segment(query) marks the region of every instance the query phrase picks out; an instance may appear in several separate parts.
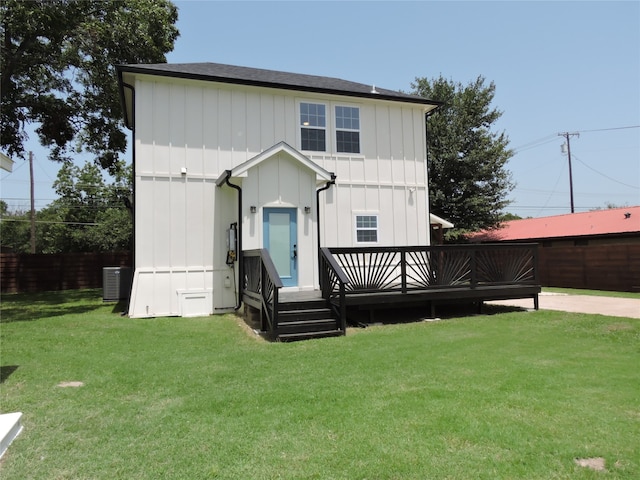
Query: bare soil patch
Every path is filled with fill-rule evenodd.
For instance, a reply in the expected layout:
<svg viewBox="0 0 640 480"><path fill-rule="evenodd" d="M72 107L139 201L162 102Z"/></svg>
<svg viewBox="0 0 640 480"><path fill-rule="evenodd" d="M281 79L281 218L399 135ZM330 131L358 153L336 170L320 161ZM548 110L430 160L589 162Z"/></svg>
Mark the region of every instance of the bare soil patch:
<svg viewBox="0 0 640 480"><path fill-rule="evenodd" d="M596 458L575 459L576 464L582 467L589 468L596 471L605 471L605 459L601 457L594 457Z"/></svg>
<svg viewBox="0 0 640 480"><path fill-rule="evenodd" d="M75 387L75 388L84 386L84 383L80 381L62 381L64 382L60 382L57 386L63 388L71 387Z"/></svg>

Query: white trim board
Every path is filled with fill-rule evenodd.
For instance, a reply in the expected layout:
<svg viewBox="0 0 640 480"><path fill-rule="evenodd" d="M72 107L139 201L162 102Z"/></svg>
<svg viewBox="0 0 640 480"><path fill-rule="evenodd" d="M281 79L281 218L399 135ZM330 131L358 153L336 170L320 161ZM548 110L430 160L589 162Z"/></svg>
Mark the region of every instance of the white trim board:
<svg viewBox="0 0 640 480"><path fill-rule="evenodd" d="M0 414L0 458L2 457L12 442L21 432L23 428L21 422L22 412L15 412L17 413Z"/></svg>

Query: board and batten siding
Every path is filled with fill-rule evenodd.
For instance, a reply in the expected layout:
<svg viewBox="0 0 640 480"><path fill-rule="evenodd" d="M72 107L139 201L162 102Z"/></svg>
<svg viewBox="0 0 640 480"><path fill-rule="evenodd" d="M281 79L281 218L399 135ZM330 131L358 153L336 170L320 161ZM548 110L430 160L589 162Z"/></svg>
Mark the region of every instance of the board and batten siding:
<svg viewBox="0 0 640 480"><path fill-rule="evenodd" d="M298 109L300 101L326 103L328 117L336 104L360 107L361 154L336 154L332 152L301 152L321 167L337 174L337 184L320 194L322 246L355 246L355 214L376 214L379 220L379 245L426 245L429 241L424 110L418 105L191 80L138 75L135 84L135 115L136 269L130 312L131 316L188 315L191 310L189 292L203 294L192 302L197 312L201 301L212 303L209 313L234 308L236 301L234 276L238 273L226 265L226 229L237 217L237 192L229 187L217 188L214 181L223 173L282 141L300 150ZM272 205L312 207L312 214L299 213L298 224L304 238L298 255L311 258L312 263L300 277L301 287L312 288L317 286L315 219L315 177L304 166L296 175L299 192L293 195L283 187L278 201L271 190L279 183L264 183L268 175L279 175L274 162L266 161L256 168L257 175L242 178L244 248L256 248L262 245L261 215L249 214L249 205L262 207ZM333 149L333 130L327 127L327 147ZM286 175L294 175L295 166L288 165Z"/></svg>

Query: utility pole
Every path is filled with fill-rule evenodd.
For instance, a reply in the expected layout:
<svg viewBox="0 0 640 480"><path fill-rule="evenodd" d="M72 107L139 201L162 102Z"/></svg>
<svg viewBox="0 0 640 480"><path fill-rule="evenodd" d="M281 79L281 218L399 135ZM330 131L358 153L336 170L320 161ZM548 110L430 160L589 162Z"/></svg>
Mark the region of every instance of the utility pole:
<svg viewBox="0 0 640 480"><path fill-rule="evenodd" d="M571 158L570 141L570 137L575 136L579 136L578 132L569 133L571 132L564 132L562 133L558 133L558 136L563 136L566 140L568 160L569 172L570 194L570 201L571 213L574 213L574 199L573 190L572 169Z"/></svg>
<svg viewBox="0 0 640 480"><path fill-rule="evenodd" d="M34 185L33 162L33 155L31 151L29 153L30 175L30 192L31 210L30 214L31 224L31 232L30 241L31 253L34 254L36 253L35 223L35 202Z"/></svg>

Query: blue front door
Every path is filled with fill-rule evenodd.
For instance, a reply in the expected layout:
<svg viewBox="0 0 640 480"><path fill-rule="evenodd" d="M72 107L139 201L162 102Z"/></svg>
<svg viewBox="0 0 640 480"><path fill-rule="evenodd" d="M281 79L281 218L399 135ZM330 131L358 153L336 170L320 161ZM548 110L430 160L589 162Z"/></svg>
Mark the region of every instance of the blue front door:
<svg viewBox="0 0 640 480"><path fill-rule="evenodd" d="M263 217L264 248L268 250L274 264L284 286L286 287L297 286L298 282L297 273L297 210L294 208L263 208Z"/></svg>

